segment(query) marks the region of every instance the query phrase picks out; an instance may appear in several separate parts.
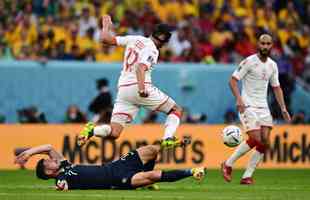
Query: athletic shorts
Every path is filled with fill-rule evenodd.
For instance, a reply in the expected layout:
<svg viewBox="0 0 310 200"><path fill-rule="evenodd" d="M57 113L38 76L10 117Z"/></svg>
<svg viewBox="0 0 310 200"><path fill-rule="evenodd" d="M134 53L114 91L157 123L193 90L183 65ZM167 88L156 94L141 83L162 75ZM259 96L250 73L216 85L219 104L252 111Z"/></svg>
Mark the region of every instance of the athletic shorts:
<svg viewBox="0 0 310 200"><path fill-rule="evenodd" d="M138 91L138 87L137 83L132 85L124 86L120 86L118 90L116 101L113 109L111 122L115 122L124 125L132 121L138 112L140 107L146 108L152 111L160 111L166 113L168 113L173 107L176 104L174 100L168 96L163 92L156 87L151 84L145 84L147 90L149 94L149 96L145 98L139 96Z"/></svg>
<svg viewBox="0 0 310 200"><path fill-rule="evenodd" d="M239 117L242 124L244 128L244 131L247 132L252 130L256 130L261 128L261 126L273 127L273 122L271 114L269 109L267 108L261 108L247 107L244 112L243 114L239 113Z"/></svg>
<svg viewBox="0 0 310 200"><path fill-rule="evenodd" d="M114 189L134 189L136 188L131 185L131 180L134 175L140 172L144 172L144 166L139 156L138 151L134 150L121 157L121 158L109 164L109 168L111 169L111 173L113 174L113 182Z"/></svg>

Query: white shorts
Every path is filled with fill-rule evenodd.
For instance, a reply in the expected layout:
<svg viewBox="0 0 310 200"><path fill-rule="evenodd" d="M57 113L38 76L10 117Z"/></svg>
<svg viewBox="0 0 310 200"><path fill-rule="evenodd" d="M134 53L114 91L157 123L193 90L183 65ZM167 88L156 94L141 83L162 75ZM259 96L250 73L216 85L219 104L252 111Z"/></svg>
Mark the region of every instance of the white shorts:
<svg viewBox="0 0 310 200"><path fill-rule="evenodd" d="M138 87L136 83L132 85L124 86L119 87L115 104L113 110L112 115L111 122L115 122L124 125L132 121L138 112L141 106L153 111L159 111L167 113L176 105L175 101L160 90L154 86L150 84L145 84L146 89L150 95L145 98L139 96L138 91Z"/></svg>
<svg viewBox="0 0 310 200"><path fill-rule="evenodd" d="M242 124L244 128L244 131L247 132L252 130L256 130L261 128L261 126L273 127L273 122L271 114L269 109L267 108L261 108L247 107L244 112L243 114L239 113L239 117Z"/></svg>

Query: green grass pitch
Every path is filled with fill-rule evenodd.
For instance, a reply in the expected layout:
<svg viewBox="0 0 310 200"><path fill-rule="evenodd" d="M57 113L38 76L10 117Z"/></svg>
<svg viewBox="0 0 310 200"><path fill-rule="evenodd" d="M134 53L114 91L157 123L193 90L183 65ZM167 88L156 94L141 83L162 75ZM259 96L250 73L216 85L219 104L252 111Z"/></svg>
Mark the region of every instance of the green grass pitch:
<svg viewBox="0 0 310 200"><path fill-rule="evenodd" d="M41 181L36 178L33 171L24 170L12 171L0 171L0 200L7 200L76 200L80 199L87 200L95 199L106 200L161 200L165 199L170 200L196 200L200 199L205 200L279 200L310 200L310 169L308 170L257 170L255 174L256 184L251 186L240 185L239 182L242 171L238 170L234 171L232 183L225 183L222 178L218 170L209 170L205 180L199 184L190 178L174 183L163 183L159 184L160 190L156 191L141 189L133 191L115 190L74 190L65 192L55 191L53 185L55 181Z"/></svg>

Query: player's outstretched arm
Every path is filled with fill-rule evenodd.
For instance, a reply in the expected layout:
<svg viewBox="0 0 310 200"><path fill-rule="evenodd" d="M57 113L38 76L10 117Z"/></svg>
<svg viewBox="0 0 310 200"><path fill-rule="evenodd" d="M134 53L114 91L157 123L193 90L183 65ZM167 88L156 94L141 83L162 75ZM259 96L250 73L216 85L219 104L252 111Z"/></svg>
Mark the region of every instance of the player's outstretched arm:
<svg viewBox="0 0 310 200"><path fill-rule="evenodd" d="M20 164L25 164L31 156L38 154L46 154L52 159L54 159L60 161L64 159L64 157L53 148L52 145L48 144L44 144L46 145L42 145L35 147L31 148L19 154L15 159L15 163Z"/></svg>
<svg viewBox="0 0 310 200"><path fill-rule="evenodd" d="M284 119L287 123L290 123L291 122L291 118L290 115L287 110L284 99L283 94L282 88L279 86L275 87L273 87L273 91L275 95L277 101L281 109L281 112Z"/></svg>
<svg viewBox="0 0 310 200"><path fill-rule="evenodd" d="M101 39L104 44L111 45L117 45L115 36L113 36L111 32L113 25L111 18L109 15L104 15L102 18L102 26Z"/></svg>

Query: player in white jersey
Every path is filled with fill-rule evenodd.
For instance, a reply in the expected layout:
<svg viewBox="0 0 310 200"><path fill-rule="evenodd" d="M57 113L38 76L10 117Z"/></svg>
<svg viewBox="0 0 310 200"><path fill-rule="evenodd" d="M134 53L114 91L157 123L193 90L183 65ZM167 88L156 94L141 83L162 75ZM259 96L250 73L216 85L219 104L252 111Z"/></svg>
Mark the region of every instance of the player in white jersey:
<svg viewBox="0 0 310 200"><path fill-rule="evenodd" d="M273 123L272 122L272 117L267 102L267 96L268 84L270 83L278 103L281 109L283 117L287 122L290 122L291 118L286 108L281 87L278 78L278 70L277 65L269 56L272 45L272 40L271 36L267 34L264 34L259 37L258 46L258 53L250 56L241 62L238 68L234 72L230 80L230 86L233 94L236 98L237 103L236 103L239 114L240 120L248 136L248 139L240 144L235 151L226 161L222 163L222 172L224 179L228 182L230 182L232 178L232 167L235 161L255 147L256 148L250 160L241 180L240 184L253 184L254 182L252 176L256 167L263 157L266 150ZM241 96L238 87L238 81L242 79L242 93Z"/></svg>
<svg viewBox="0 0 310 200"><path fill-rule="evenodd" d="M164 136L162 142L162 147L172 147L182 145L182 142L178 141L174 135L178 126L179 126L182 113L181 107L176 104L174 100L153 85L151 78L151 73L154 66L157 63L159 54L159 49L170 40L172 28L165 24L158 25L150 37L136 36L113 36L110 31L113 25L110 16L105 15L102 20L102 42L108 45L120 45L126 47L124 57L123 68L118 83L118 91L112 114L111 122L110 124L98 125L96 126L92 123L88 123L82 131L79 137L79 144L82 145L93 135L101 137L108 137L116 139L119 137L126 123L131 122L139 110L141 106L153 111L160 111L165 113L168 115L166 120Z"/></svg>

